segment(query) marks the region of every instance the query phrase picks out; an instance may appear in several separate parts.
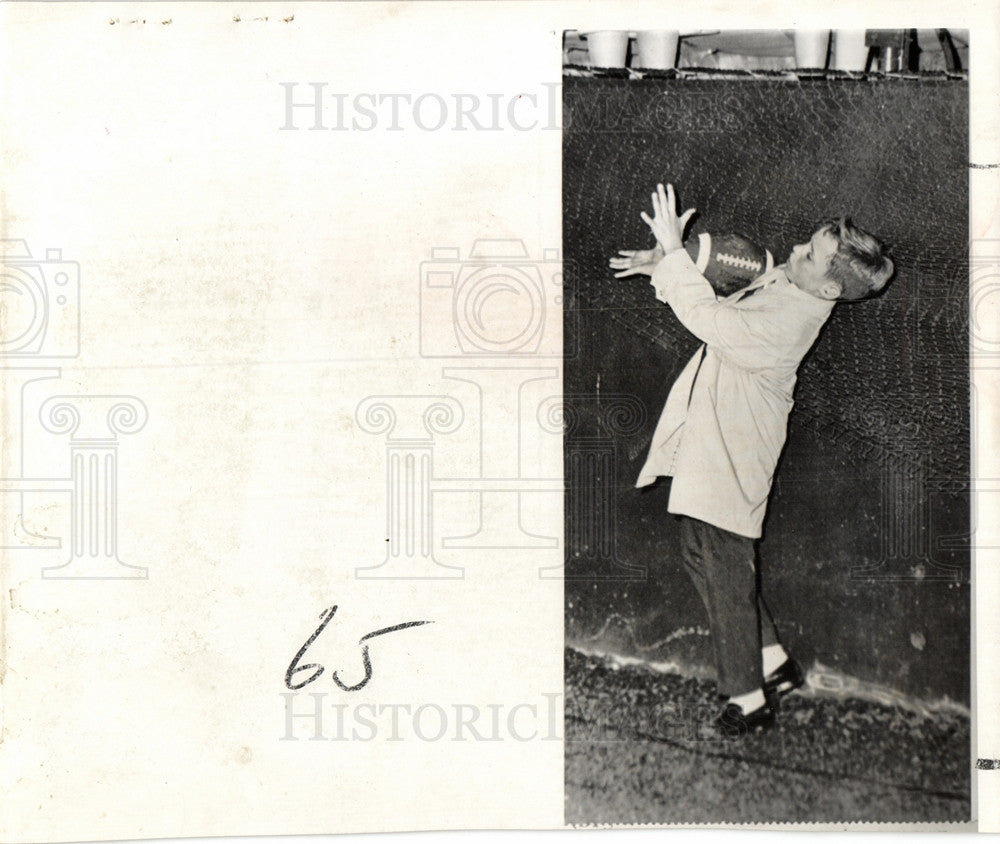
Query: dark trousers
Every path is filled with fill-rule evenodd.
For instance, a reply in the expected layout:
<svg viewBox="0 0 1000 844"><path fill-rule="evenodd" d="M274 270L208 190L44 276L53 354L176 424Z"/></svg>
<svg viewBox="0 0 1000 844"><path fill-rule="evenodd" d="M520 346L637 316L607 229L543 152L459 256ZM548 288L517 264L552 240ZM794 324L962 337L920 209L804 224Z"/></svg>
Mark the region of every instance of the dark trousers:
<svg viewBox="0 0 1000 844"><path fill-rule="evenodd" d="M779 642L773 620L759 593L756 566L755 540L730 532L694 518L681 516L681 557L707 609L715 654L719 693L728 696L745 694L762 686L762 668L761 647Z"/></svg>

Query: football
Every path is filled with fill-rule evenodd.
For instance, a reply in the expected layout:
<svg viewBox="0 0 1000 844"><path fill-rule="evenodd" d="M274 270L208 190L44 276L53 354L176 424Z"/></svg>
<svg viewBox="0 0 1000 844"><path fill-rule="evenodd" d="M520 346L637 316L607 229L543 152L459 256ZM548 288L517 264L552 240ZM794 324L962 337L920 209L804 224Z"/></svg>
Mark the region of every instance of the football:
<svg viewBox="0 0 1000 844"><path fill-rule="evenodd" d="M773 256L769 251L740 234L715 234L703 233L685 243L685 249L700 271L707 279L719 297L726 297L744 288L759 276L771 270L774 265Z"/></svg>

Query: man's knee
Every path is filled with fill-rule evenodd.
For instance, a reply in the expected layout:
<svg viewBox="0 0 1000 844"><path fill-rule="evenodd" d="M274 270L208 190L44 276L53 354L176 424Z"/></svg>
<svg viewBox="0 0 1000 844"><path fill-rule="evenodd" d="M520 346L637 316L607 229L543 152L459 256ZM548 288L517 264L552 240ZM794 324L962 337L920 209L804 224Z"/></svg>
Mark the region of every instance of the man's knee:
<svg viewBox="0 0 1000 844"><path fill-rule="evenodd" d="M752 539L731 535L723 541L713 543L705 555L705 566L706 576L712 583L721 585L741 600L747 595L756 601L756 582L755 551Z"/></svg>

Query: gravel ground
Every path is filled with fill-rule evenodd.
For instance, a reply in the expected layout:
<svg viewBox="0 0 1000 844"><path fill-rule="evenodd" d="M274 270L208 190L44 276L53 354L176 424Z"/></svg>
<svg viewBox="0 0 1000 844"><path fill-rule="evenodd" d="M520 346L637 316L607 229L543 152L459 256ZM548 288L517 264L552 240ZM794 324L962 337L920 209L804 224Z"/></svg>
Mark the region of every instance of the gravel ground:
<svg viewBox="0 0 1000 844"><path fill-rule="evenodd" d="M654 671L640 666L619 667L569 649L566 653L566 733L565 774L567 823L843 822L860 821L905 822L960 821L970 819L970 735L968 718L948 711L928 716L875 703L793 694L783 699L776 727L739 739L706 738L703 731L720 709L713 683Z"/></svg>

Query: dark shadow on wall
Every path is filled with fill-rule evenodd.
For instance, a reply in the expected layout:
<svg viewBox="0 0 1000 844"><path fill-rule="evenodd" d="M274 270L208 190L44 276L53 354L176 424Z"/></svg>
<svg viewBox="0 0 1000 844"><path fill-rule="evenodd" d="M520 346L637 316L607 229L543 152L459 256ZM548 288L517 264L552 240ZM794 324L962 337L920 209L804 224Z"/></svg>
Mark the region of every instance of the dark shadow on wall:
<svg viewBox="0 0 1000 844"><path fill-rule="evenodd" d="M806 665L816 663L926 699L969 700L969 594L968 159L968 83L953 79L693 79L637 80L566 77L564 81L563 195L567 354L563 387L570 407L565 444L567 491L566 631L568 643L705 667L712 665L704 612L676 557L674 518L667 513L668 482L640 492L633 487L667 391L698 343L654 297L646 277L614 279L606 262L620 248L648 248L654 243L640 216L657 181L674 182L682 206L700 209L692 231L740 232L769 247L780 262L826 218L846 214L890 244L898 273L888 293L872 302L839 306L801 369L786 447L773 489L761 547L763 587L786 644Z"/></svg>

